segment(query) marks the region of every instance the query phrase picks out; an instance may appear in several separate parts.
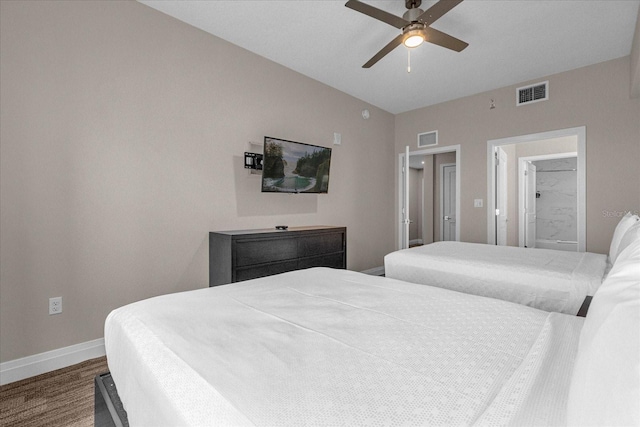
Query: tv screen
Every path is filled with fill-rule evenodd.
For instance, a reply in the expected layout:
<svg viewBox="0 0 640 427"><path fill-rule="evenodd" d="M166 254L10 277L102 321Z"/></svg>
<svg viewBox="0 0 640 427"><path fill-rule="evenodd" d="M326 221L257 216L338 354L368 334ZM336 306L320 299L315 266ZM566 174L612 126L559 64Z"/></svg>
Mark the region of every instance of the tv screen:
<svg viewBox="0 0 640 427"><path fill-rule="evenodd" d="M328 193L331 149L314 145L290 141L265 136L264 143L262 182L262 192L311 193Z"/></svg>

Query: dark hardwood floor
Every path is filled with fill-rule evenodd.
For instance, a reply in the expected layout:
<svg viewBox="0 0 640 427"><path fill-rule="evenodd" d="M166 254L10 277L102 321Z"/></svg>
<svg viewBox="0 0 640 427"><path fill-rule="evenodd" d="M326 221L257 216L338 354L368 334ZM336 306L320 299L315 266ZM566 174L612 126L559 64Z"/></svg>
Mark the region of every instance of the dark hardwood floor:
<svg viewBox="0 0 640 427"><path fill-rule="evenodd" d="M106 357L93 359L68 367L5 385L0 387L0 425L4 427L15 426L25 427L46 426L57 426L92 427L94 423L94 376L108 371Z"/></svg>

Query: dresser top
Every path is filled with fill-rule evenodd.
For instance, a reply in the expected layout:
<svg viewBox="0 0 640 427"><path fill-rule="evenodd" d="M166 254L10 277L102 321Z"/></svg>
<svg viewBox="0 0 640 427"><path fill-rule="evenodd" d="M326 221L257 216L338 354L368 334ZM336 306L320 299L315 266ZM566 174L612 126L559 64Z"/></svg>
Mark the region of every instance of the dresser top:
<svg viewBox="0 0 640 427"><path fill-rule="evenodd" d="M274 228L262 229L231 230L227 231L215 231L214 233L226 235L242 235L255 234L278 233L285 233L299 231L314 231L323 230L340 229L344 229L345 227L330 226L320 225L314 226L304 226L290 227L286 230L278 230Z"/></svg>

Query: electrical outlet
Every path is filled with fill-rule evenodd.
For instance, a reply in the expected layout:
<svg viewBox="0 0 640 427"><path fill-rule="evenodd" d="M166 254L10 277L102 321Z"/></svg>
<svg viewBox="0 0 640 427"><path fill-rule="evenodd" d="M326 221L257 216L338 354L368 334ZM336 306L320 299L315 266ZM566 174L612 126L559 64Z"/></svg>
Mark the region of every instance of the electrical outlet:
<svg viewBox="0 0 640 427"><path fill-rule="evenodd" d="M474 199L474 207L478 208L479 207L483 207L483 199Z"/></svg>
<svg viewBox="0 0 640 427"><path fill-rule="evenodd" d="M62 297L55 297L49 299L49 314L51 315L58 314L62 313Z"/></svg>

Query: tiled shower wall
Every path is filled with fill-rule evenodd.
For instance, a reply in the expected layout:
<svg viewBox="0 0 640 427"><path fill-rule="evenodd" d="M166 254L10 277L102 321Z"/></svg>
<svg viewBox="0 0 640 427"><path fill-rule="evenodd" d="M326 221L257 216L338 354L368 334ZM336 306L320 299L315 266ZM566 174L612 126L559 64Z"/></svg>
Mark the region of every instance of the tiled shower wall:
<svg viewBox="0 0 640 427"><path fill-rule="evenodd" d="M537 215L536 228L536 239L573 241L577 241L577 157L570 158L534 161L536 168L536 189L540 196L536 200L536 211Z"/></svg>

